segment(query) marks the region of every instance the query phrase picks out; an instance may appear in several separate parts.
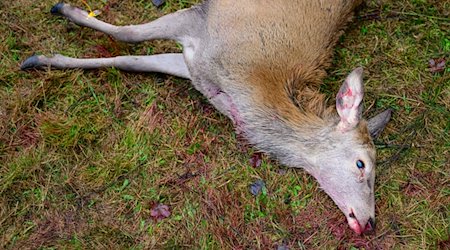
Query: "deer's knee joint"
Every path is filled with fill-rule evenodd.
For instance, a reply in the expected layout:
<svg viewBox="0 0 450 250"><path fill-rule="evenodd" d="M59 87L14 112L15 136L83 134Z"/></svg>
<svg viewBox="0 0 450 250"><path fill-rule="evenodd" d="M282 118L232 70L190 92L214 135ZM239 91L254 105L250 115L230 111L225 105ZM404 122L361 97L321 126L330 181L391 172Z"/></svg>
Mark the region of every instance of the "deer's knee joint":
<svg viewBox="0 0 450 250"><path fill-rule="evenodd" d="M113 34L114 38L120 41L132 43L135 43L140 42L139 35L139 33L135 31L133 27L130 25L128 26L117 27L117 29Z"/></svg>

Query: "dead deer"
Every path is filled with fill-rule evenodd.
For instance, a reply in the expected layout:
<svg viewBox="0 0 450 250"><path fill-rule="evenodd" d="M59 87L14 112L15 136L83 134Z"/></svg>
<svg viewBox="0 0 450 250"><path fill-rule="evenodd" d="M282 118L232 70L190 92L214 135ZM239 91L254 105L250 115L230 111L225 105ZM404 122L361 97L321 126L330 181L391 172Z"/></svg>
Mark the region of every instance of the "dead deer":
<svg viewBox="0 0 450 250"><path fill-rule="evenodd" d="M360 0L294 0L290 1L274 0L210 0L187 9L178 11L145 24L124 26L115 26L101 21L82 10L63 3L58 3L51 9L51 13L60 15L79 25L99 30L121 41L134 43L155 39L175 40L183 45L183 53L164 54L145 56L121 56L112 58L78 59L57 55L50 57L35 55L22 62L21 69L53 67L58 69L71 68L93 69L103 67L115 67L123 70L141 72L159 72L190 79L194 87L204 95L214 107L233 121L236 127L252 145L289 167L302 168L315 177L323 189L333 200L345 215L350 226L358 235L375 228L374 186L375 174L375 148L371 138L379 133L385 126L390 117L390 109L366 122L362 117L363 81L363 68L357 68L348 75L336 96L336 105L327 107L325 96L318 91L320 83L326 74L325 69L330 63L333 47Z"/></svg>

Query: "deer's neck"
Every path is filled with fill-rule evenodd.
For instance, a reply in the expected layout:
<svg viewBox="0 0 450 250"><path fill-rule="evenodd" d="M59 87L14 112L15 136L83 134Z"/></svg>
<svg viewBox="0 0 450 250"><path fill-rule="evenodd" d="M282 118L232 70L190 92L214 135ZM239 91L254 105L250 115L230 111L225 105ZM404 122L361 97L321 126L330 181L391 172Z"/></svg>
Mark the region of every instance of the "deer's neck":
<svg viewBox="0 0 450 250"><path fill-rule="evenodd" d="M249 77L245 78L248 83L247 91L237 91L232 93L232 98L243 121L243 130L250 142L258 148L279 160L282 164L292 167L302 167L310 173L318 156L329 147L335 127L338 122L334 106L327 108L325 96L319 93L318 88L326 72L310 65L301 65L285 68L281 68L275 65L267 66L253 67Z"/></svg>
<svg viewBox="0 0 450 250"><path fill-rule="evenodd" d="M273 157L277 159L283 164L290 167L303 168L311 174L318 170L314 169L316 160L334 144L332 135L335 130L335 125L337 122L337 118L333 116L324 118L318 117L312 114L303 113L298 109L291 112L298 112L296 119L290 120L281 113L275 109L263 108L253 113L245 114L244 127L243 129L249 141L259 149L269 154Z"/></svg>

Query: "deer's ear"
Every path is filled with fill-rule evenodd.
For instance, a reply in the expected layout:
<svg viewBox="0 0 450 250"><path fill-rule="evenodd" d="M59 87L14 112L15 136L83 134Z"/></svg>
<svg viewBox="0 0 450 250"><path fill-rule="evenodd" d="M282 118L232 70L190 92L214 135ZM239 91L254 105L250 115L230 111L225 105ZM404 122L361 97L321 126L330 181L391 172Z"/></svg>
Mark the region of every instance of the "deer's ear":
<svg viewBox="0 0 450 250"><path fill-rule="evenodd" d="M378 137L384 129L389 121L391 117L392 111L392 109L388 109L368 120L368 128L372 138L374 139Z"/></svg>
<svg viewBox="0 0 450 250"><path fill-rule="evenodd" d="M362 66L353 70L347 77L340 89L336 97L336 108L338 113L340 117L340 121L337 127L338 130L342 132L346 132L356 127L361 119L362 109L362 102L364 93L363 82L362 80L363 76L363 71Z"/></svg>

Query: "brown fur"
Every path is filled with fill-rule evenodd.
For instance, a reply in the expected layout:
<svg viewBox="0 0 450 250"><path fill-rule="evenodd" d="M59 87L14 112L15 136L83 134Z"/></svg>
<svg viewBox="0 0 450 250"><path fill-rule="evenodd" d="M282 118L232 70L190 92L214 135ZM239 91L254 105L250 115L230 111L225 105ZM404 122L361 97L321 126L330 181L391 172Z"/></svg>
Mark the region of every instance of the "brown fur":
<svg viewBox="0 0 450 250"><path fill-rule="evenodd" d="M366 146L375 153L375 147L373 143L372 136L371 138L370 132L368 128L367 121L365 120L361 120L358 125L356 129L358 130L357 137L358 135L357 140L360 141L361 145L365 145Z"/></svg>
<svg viewBox="0 0 450 250"><path fill-rule="evenodd" d="M319 122L334 113L332 108L327 108L324 95L319 93L318 88L326 74L325 69L329 66L335 44L347 22L351 19L353 8L362 1L337 1L333 0L313 1L297 1L287 4L280 0L258 0L258 5L247 1L213 1L210 7L221 11L216 17L209 17L210 26L221 29L218 33L227 35L221 38L228 45L235 42L234 51L227 51L228 55L221 55L224 64L235 72L242 72L241 76L251 85L256 104L276 110L277 115L291 123L300 124L313 121ZM224 25L217 25L220 19L226 19L224 15L235 22ZM254 23L251 31L245 30L249 22ZM258 15L247 16L249 12L258 12ZM271 23L274 18L282 20L281 22ZM241 60L235 63L236 58ZM246 20L252 18L257 20Z"/></svg>

